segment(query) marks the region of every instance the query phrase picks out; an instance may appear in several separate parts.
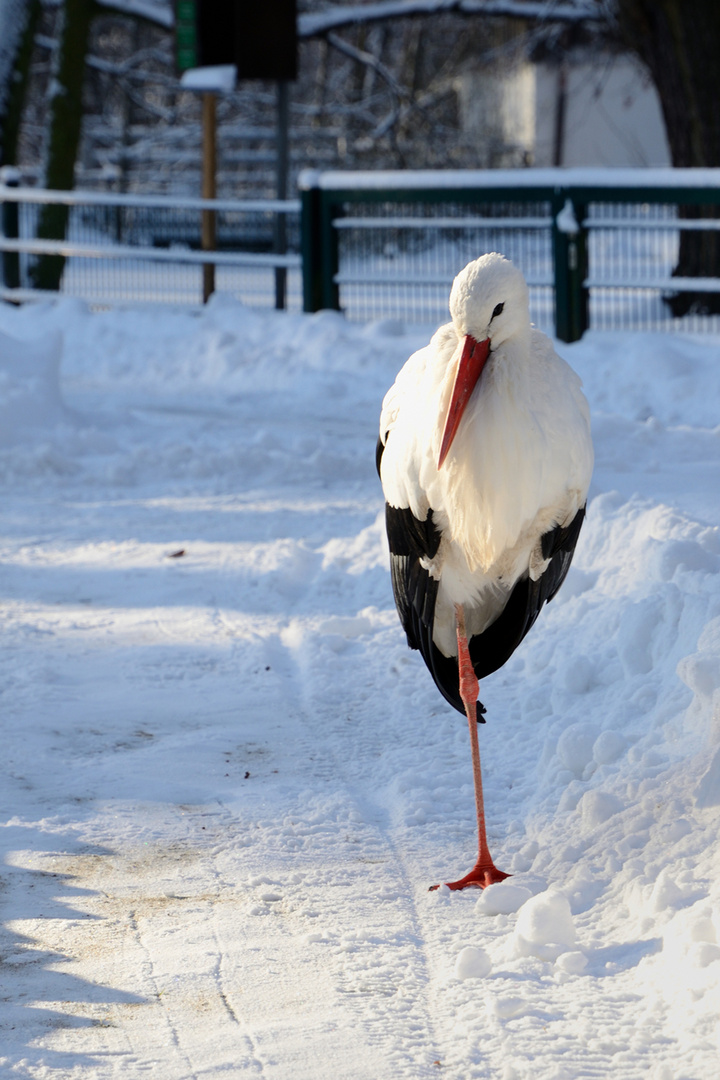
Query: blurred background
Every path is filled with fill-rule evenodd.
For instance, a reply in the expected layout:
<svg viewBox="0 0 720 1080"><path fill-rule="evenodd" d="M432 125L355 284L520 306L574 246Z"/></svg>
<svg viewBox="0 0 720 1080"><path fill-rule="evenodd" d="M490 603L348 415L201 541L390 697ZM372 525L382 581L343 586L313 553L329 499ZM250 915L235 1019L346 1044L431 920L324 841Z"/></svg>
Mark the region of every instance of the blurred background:
<svg viewBox="0 0 720 1080"><path fill-rule="evenodd" d="M671 161L659 99L650 74L602 4L584 3L329 3L325 0L298 0L298 76L290 89L290 186L301 168L488 168L562 165L659 166ZM45 186L49 169L89 189L197 194L200 190L201 146L201 102L197 94L182 90L179 80L174 6L165 0L2 0L0 7L0 92L2 96L2 164L17 165L25 182ZM276 94L272 82L244 79L218 101L218 194L229 196L272 196L275 191ZM53 128L70 119L59 110L58 96L78 104L78 130L56 133ZM48 160L51 147L62 142L55 153L68 155L63 164ZM203 0L220 20L224 5Z"/></svg>
<svg viewBox="0 0 720 1080"><path fill-rule="evenodd" d="M495 247L519 262L536 292L533 316L568 340L581 335L589 320L597 326L657 326L720 313L720 221L715 178L701 201L682 191L638 194L622 209L618 199L570 200L564 232L581 238L563 248L556 235L558 208L540 190L533 203L513 189L545 168L715 167L720 164L720 126L715 69L720 37L720 6L713 0L310 0L138 0L0 0L0 137L3 297L20 302L59 288L95 303L146 300L191 304L221 289L254 304L297 307L338 306L356 318L395 316L429 322L442 316L449 281L469 257ZM382 225L373 236L347 200L332 211L333 231L341 215L359 223L323 249L320 224L302 222L298 196L303 176L338 171L501 170L507 201L443 203L441 216L457 229L423 228L442 181L423 205L399 211L397 199L385 208L397 225ZM577 274L576 295L560 302L578 309L568 331L557 311L558 274ZM313 291L307 268L311 244L325 251L327 287ZM398 275L421 290L407 304L391 293ZM375 274L377 300L365 301L355 286ZM496 219L496 228L477 228L479 217ZM47 192L81 192L61 199ZM211 264L208 251L225 253ZM200 205L199 197L226 202Z"/></svg>

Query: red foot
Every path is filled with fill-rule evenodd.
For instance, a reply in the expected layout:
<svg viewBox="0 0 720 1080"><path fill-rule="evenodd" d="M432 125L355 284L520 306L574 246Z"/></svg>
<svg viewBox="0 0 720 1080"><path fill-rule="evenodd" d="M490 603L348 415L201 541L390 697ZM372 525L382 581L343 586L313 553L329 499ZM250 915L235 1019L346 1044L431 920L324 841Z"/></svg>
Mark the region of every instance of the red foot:
<svg viewBox="0 0 720 1080"><path fill-rule="evenodd" d="M473 868L466 876L452 883L446 883L450 890L456 891L471 887L483 889L489 885L500 882L512 875L499 870L491 862L482 864L478 863ZM429 891L437 890L440 886L436 885L430 887Z"/></svg>

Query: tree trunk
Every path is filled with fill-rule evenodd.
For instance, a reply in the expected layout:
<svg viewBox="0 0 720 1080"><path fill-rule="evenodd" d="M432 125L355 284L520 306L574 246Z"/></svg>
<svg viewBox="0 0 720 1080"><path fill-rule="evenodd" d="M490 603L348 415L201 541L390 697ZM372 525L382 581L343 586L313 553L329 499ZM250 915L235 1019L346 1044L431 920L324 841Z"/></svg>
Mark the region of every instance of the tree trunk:
<svg viewBox="0 0 720 1080"><path fill-rule="evenodd" d="M49 138L45 184L49 189L70 190L74 187L74 170L80 138L82 118L82 96L87 48L92 20L97 10L93 0L65 0L55 91L51 100L49 112ZM39 239L65 240L69 211L67 206L49 205L42 208L39 219L37 233ZM65 261L64 256L40 256L31 271L34 286L39 289L58 290L60 285Z"/></svg>
<svg viewBox="0 0 720 1080"><path fill-rule="evenodd" d="M41 11L40 0L29 0L24 7L17 6L25 26L15 27L16 35L12 50L12 60L7 69L8 80L5 86L0 87L0 165L16 164L19 131L27 86L34 39ZM0 25L0 31L6 29Z"/></svg>
<svg viewBox="0 0 720 1080"><path fill-rule="evenodd" d="M720 3L716 0L618 0L619 25L623 40L648 67L660 98L673 165L677 167L720 167L720 114L717 67L720 50ZM679 261L672 274L681 277L720 277L720 234L716 231L683 231L680 240ZM720 313L720 293L680 292L667 301L676 317L690 312ZM680 208L680 217L720 219L720 207L685 206Z"/></svg>

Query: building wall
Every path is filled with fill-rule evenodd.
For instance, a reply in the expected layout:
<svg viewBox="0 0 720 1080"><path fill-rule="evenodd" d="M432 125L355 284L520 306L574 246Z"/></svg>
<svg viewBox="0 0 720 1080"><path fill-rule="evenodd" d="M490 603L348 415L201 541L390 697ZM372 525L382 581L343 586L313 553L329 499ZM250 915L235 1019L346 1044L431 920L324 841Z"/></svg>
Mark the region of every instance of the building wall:
<svg viewBox="0 0 720 1080"><path fill-rule="evenodd" d="M520 167L533 164L532 158L536 123L536 70L534 65L523 60L508 64L495 64L465 72L453 81L458 98L460 126L463 132L474 137L474 156L473 167L485 168Z"/></svg>
<svg viewBox="0 0 720 1080"><path fill-rule="evenodd" d="M658 97L652 84L635 62L627 57L602 57L597 60L566 64L566 112L561 164L567 166L665 166L671 163ZM539 167L553 165L555 126L560 68L542 64L536 66L536 114L533 164Z"/></svg>

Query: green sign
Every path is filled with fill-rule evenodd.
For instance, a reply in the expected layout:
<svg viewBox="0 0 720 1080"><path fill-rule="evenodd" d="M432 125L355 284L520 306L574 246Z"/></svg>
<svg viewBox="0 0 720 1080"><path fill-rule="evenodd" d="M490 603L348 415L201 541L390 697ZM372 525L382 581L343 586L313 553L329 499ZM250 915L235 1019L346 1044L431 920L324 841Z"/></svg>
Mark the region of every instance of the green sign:
<svg viewBox="0 0 720 1080"><path fill-rule="evenodd" d="M176 7L175 33L177 70L181 73L198 66L198 50L196 12L196 0L177 0Z"/></svg>

